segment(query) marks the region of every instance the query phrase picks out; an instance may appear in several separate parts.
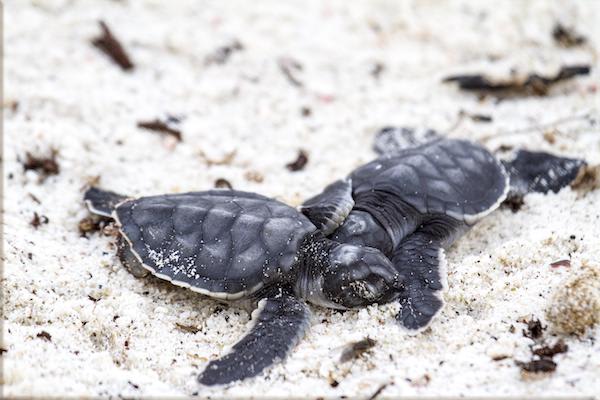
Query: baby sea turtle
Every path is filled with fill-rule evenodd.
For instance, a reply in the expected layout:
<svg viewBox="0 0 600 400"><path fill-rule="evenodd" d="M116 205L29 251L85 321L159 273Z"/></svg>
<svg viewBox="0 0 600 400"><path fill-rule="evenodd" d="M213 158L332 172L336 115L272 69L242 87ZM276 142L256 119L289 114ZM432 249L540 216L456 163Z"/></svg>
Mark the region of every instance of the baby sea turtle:
<svg viewBox="0 0 600 400"><path fill-rule="evenodd" d="M283 360L291 348L299 341L309 324L310 313L305 301L322 306L343 309L390 301L403 290L402 278L389 260L377 249L337 243L325 237L310 220L295 209L275 200L256 194L233 190L218 190L131 198L96 188L90 188L83 196L91 213L115 219L119 232L118 254L125 267L137 277L149 274L211 297L226 300L252 300L258 303L253 326L225 356L210 362L199 378L200 383L208 385L223 384L255 376L278 360Z"/></svg>
<svg viewBox="0 0 600 400"><path fill-rule="evenodd" d="M405 289L396 297L401 306L397 318L408 330L417 331L426 327L443 306L441 292L446 282L444 250L479 220L497 208L509 196L520 196L529 192L557 191L571 182L585 163L582 161L522 150L511 161L500 161L481 146L469 141L441 138L435 131L386 128L376 138L374 149L382 156L356 169L345 179L331 184L320 194L306 201L300 209L323 233L336 242L365 246L378 249L389 258L404 282Z"/></svg>
<svg viewBox="0 0 600 400"><path fill-rule="evenodd" d="M443 249L481 218L499 206L509 192L543 191L563 185L582 165L581 161L519 153L514 160L502 163L481 147L469 141L442 139L428 133L426 144L398 144L384 147L394 151L357 169L346 179L333 183L321 194L307 201L301 208L303 214L278 201L256 194L232 190L221 190L132 198L96 188L89 189L84 197L91 212L114 219L119 230L118 255L127 269L137 276L152 275L209 296L225 300L249 300L257 304L252 327L230 351L219 359L210 362L198 379L203 385L223 384L255 376L274 363L281 360L300 339L309 324L310 313L305 301L322 306L341 309L361 307L371 304L399 301L402 306L397 318L407 328L417 330L425 327L442 306L441 292L445 279ZM543 163L532 168L531 158Z"/></svg>

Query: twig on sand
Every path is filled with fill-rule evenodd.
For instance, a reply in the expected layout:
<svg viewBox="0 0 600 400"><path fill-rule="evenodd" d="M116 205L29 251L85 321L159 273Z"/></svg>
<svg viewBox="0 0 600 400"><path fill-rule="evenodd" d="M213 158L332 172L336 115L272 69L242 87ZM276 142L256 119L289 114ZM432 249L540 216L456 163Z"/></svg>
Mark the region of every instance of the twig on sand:
<svg viewBox="0 0 600 400"><path fill-rule="evenodd" d="M593 112L589 110L581 114L566 116L553 121L531 125L525 127L512 130L500 130L493 134L487 135L480 138L479 141L483 143L501 136L506 136L527 133L534 131L544 131L562 124L578 121L589 121L591 126L595 122Z"/></svg>
<svg viewBox="0 0 600 400"><path fill-rule="evenodd" d="M103 52L115 62L122 70L127 71L134 69L134 65L121 43L112 33L107 24L103 21L99 21L99 24L102 31L102 34L92 40L92 44Z"/></svg>
<svg viewBox="0 0 600 400"><path fill-rule="evenodd" d="M394 384L391 382L383 384L367 399L370 400L374 400L382 393L385 388L391 384Z"/></svg>

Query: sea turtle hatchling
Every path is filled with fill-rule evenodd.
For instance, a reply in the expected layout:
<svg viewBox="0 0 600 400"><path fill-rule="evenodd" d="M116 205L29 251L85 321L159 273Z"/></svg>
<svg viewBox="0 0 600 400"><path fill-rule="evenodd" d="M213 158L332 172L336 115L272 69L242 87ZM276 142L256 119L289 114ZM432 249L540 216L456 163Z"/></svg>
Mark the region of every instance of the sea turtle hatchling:
<svg viewBox="0 0 600 400"><path fill-rule="evenodd" d="M274 363L281 360L300 339L309 324L309 310L305 301L325 307L346 309L397 301L402 305L397 319L408 329L417 330L426 326L443 305L440 293L445 279L443 249L470 226L497 207L509 193L509 175L502 163L480 146L464 140L434 139L425 144L397 150L357 169L347 179L333 183L321 194L307 201L300 212L278 201L256 194L232 190L220 190L131 198L96 188L89 189L83 196L91 212L115 219L119 232L118 255L127 269L137 276L152 275L209 296L225 300L250 300L258 303L250 330L221 358L210 362L198 378L203 385L223 384L255 376ZM562 183L582 162L556 158L541 166L546 170L532 174L526 155L506 164L512 181L520 183L514 190L541 190L551 184ZM557 175L557 165L569 173Z"/></svg>
<svg viewBox="0 0 600 400"><path fill-rule="evenodd" d="M391 300L403 290L402 278L388 259L377 249L337 243L324 237L310 220L295 209L275 200L256 194L233 190L220 190L131 198L97 188L90 188L83 196L91 213L115 219L118 230L118 254L125 267L137 277L149 274L211 297L226 300L252 300L258 303L253 325L241 340L224 357L210 362L198 379L201 384L223 384L255 376L276 361L283 360L290 349L299 341L309 324L310 313L305 301L332 308L348 309Z"/></svg>
<svg viewBox="0 0 600 400"><path fill-rule="evenodd" d="M299 209L326 235L337 242L377 248L389 258L404 282L404 289L397 297L401 307L396 319L414 333L426 327L443 306L441 293L446 281L444 250L478 221L497 208L508 196L518 197L530 192L556 191L572 182L585 162L579 160L559 157L546 153L520 150L512 160L500 161L480 145L469 141L443 138L431 130L417 131L410 129L386 128L377 135L374 147L381 157L356 169L345 179L332 183L320 194L306 201Z"/></svg>

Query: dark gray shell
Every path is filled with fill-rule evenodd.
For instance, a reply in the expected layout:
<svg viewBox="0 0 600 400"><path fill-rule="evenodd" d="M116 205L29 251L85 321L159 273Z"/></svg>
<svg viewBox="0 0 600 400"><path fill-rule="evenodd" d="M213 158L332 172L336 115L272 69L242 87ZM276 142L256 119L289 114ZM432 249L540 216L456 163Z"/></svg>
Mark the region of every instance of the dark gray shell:
<svg viewBox="0 0 600 400"><path fill-rule="evenodd" d="M419 146L402 150L392 156L379 158L355 170L350 177L353 183L353 193L355 200L361 193L376 190L391 193L401 198L423 214L430 213L445 214L459 220L472 224L496 208L505 199L508 189L508 175L499 161L484 148L468 141L448 139L438 139Z"/></svg>
<svg viewBox="0 0 600 400"><path fill-rule="evenodd" d="M255 194L237 191L214 190L210 191L145 197L126 201L118 205L114 213L122 234L129 243L133 252L153 275L171 281L175 284L218 298L237 299L255 292L265 285L283 279L290 274L302 239L316 228L309 220L293 208L275 200Z"/></svg>

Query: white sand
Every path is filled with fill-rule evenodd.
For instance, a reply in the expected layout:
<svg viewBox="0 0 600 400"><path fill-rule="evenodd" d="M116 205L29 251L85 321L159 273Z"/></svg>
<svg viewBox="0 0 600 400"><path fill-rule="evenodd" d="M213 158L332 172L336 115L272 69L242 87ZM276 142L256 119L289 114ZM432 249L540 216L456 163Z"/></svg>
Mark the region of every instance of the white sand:
<svg viewBox="0 0 600 400"><path fill-rule="evenodd" d="M374 131L385 125L409 125L451 130L451 136L486 140L490 150L507 144L580 157L600 164L598 71L555 88L548 97L483 102L439 81L447 74L484 70L505 71L514 66L543 71L567 63L595 63L600 35L600 3L593 1L415 2L277 1L260 2L134 1L10 1L5 10L5 57L4 140L5 182L3 312L5 395L100 396L218 395L229 396L311 396L370 395L389 382L382 395L597 395L600 387L600 326L580 338L565 337L570 351L555 357L557 372L534 380L523 380L514 360L529 360L531 340L522 336L523 319L540 318L545 325L545 310L554 287L585 264L600 266L600 190L580 199L568 188L554 195L530 195L519 214L503 209L492 214L448 251L449 287L445 293L446 307L426 332L408 336L394 321L395 304L342 313L315 307L311 331L286 361L258 378L223 389L199 388L194 379L208 361L220 355L241 336L249 319L248 312L157 281L136 279L120 267L112 239L95 233L88 239L79 236L77 224L87 213L81 201L83 187L90 178L101 174L101 186L134 195L208 189L217 178L226 178L238 189L256 191L295 205L374 156L370 148ZM104 19L125 45L138 69L125 74L88 42L98 33L97 19ZM183 116L183 142L173 148L159 135L136 128L137 120L155 118L167 113ZM36 172L24 172L17 158L28 152L44 156L52 146L59 150L60 173L39 184ZM558 18L590 38L589 47L563 50L554 44L549 32ZM337 360L340 345L369 336L379 343L367 357L339 367ZM205 57L237 37L246 49L232 55L227 64L205 66ZM292 86L278 69L277 58L288 56L300 61L302 88ZM515 134L506 133L590 112L597 122L578 120ZM290 173L283 165L295 159L299 147L308 150L310 160L304 172ZM460 109L494 116L490 125L465 120L455 126ZM29 224L34 211L50 219L35 231ZM220 160L232 150L236 153L229 165L209 165L206 159ZM375 62L386 64L378 81L369 74ZM548 263L570 257L572 267L551 268ZM248 171L264 175L263 183L246 180ZM175 323L198 327L196 335L179 330ZM543 140L544 131L554 131L555 143ZM300 109L309 106L313 116L301 117ZM50 342L36 336L44 330L52 336ZM544 334L551 343L555 340L549 329ZM508 355L503 361L491 361L497 355Z"/></svg>

